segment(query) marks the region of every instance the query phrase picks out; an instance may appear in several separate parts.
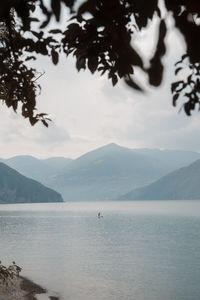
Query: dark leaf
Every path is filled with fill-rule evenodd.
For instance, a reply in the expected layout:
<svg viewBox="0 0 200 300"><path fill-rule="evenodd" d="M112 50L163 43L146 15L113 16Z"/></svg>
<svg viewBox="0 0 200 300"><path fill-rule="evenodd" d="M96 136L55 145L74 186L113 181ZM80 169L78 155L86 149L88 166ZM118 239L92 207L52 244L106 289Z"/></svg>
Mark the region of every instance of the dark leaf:
<svg viewBox="0 0 200 300"><path fill-rule="evenodd" d="M117 83L118 81L117 75L113 75L112 78L112 83L114 87Z"/></svg>
<svg viewBox="0 0 200 300"><path fill-rule="evenodd" d="M34 56L29 56L27 57L26 57L25 61L34 60L36 60L36 57Z"/></svg>
<svg viewBox="0 0 200 300"><path fill-rule="evenodd" d="M125 78L125 83L130 87L141 92L145 92L144 91L132 78Z"/></svg>
<svg viewBox="0 0 200 300"><path fill-rule="evenodd" d="M41 39L43 36L43 32L41 31L39 32L33 31L30 32L39 39Z"/></svg>
<svg viewBox="0 0 200 300"><path fill-rule="evenodd" d="M40 19L36 18L29 17L28 21L29 19L29 22L39 22L39 20Z"/></svg>
<svg viewBox="0 0 200 300"><path fill-rule="evenodd" d="M34 126L39 120L34 117L30 117L29 120L32 126Z"/></svg>
<svg viewBox="0 0 200 300"><path fill-rule="evenodd" d="M85 1L84 3L83 1L83 5L82 3L78 10L78 15L81 15L87 12L90 12L91 10L91 6L92 6L90 1Z"/></svg>
<svg viewBox="0 0 200 300"><path fill-rule="evenodd" d="M189 56L187 55L189 54L186 54L182 55L182 61Z"/></svg>
<svg viewBox="0 0 200 300"><path fill-rule="evenodd" d="M51 19L51 15L48 15L47 19L41 24L40 28L42 29L46 27L49 23Z"/></svg>
<svg viewBox="0 0 200 300"><path fill-rule="evenodd" d="M180 67L175 70L175 75L177 75L180 70L181 72L182 68L183 67Z"/></svg>
<svg viewBox="0 0 200 300"><path fill-rule="evenodd" d="M171 84L171 92L173 93L179 85L184 83L184 81L182 80L180 81L178 81Z"/></svg>
<svg viewBox="0 0 200 300"><path fill-rule="evenodd" d="M56 21L59 21L60 19L60 13L61 7L60 0L51 0L51 7L54 14L56 18Z"/></svg>
<svg viewBox="0 0 200 300"><path fill-rule="evenodd" d="M13 109L15 111L15 113L18 107L18 103L19 102L15 101L12 103Z"/></svg>
<svg viewBox="0 0 200 300"><path fill-rule="evenodd" d="M59 29L53 29L48 32L52 34L58 34L63 32Z"/></svg>
<svg viewBox="0 0 200 300"><path fill-rule="evenodd" d="M52 48L51 54L53 63L56 65L58 63L59 57L58 53L53 49Z"/></svg>
<svg viewBox="0 0 200 300"><path fill-rule="evenodd" d="M43 120L41 120L44 126L48 127L48 125L47 121L42 119Z"/></svg>
<svg viewBox="0 0 200 300"><path fill-rule="evenodd" d="M152 65L148 72L149 72L149 83L153 86L157 87L161 84L162 80L163 68L164 70L162 63L159 61L152 64Z"/></svg>
<svg viewBox="0 0 200 300"><path fill-rule="evenodd" d="M81 69L85 69L86 67L86 58L85 57L81 57L77 59L76 63L76 67L79 72Z"/></svg>
<svg viewBox="0 0 200 300"><path fill-rule="evenodd" d="M176 66L181 63L182 63L182 60L178 61L175 63L175 67Z"/></svg>
<svg viewBox="0 0 200 300"><path fill-rule="evenodd" d="M150 62L151 63L150 67L148 71L149 77L149 83L154 86L156 86L156 87L160 85L162 81L163 71L163 65L161 60L164 55L166 51L165 40L164 41L166 34L167 30L166 25L164 20L161 20L159 28L159 35L156 50L154 55Z"/></svg>
<svg viewBox="0 0 200 300"><path fill-rule="evenodd" d="M93 73L96 71L96 70L98 66L98 57L96 56L91 56L93 57L89 57L88 60L88 67L92 74Z"/></svg>
<svg viewBox="0 0 200 300"><path fill-rule="evenodd" d="M190 110L191 112L190 103L188 102L184 104L184 108L185 112L188 116L191 116Z"/></svg>
<svg viewBox="0 0 200 300"><path fill-rule="evenodd" d="M176 102L179 96L178 92L177 95L176 93L173 97L173 106L176 106Z"/></svg>
<svg viewBox="0 0 200 300"><path fill-rule="evenodd" d="M143 61L141 57L136 50L132 47L130 47L126 54L127 55L130 57L130 60L133 65L141 67L143 70Z"/></svg>

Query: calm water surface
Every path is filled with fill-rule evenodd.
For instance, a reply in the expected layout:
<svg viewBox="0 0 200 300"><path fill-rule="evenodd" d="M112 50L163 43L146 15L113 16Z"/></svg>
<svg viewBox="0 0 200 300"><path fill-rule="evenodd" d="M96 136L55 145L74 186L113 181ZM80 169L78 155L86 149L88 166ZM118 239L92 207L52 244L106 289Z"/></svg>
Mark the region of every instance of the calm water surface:
<svg viewBox="0 0 200 300"><path fill-rule="evenodd" d="M62 300L200 300L200 201L155 201L143 202L115 202L47 204L13 205L0 205L0 260L7 264L15 260L18 265L23 266L23 274L36 282L41 284L49 290L57 292ZM97 214L100 210L104 218L98 219Z"/></svg>

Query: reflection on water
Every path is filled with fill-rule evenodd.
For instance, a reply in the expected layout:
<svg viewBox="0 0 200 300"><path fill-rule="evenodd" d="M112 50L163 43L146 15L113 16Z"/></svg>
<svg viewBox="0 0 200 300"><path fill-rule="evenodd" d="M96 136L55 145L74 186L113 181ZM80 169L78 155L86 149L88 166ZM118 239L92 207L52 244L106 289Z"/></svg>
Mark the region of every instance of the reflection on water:
<svg viewBox="0 0 200 300"><path fill-rule="evenodd" d="M71 300L122 300L199 300L200 290L200 201L156 201L152 202L120 202L45 204L17 205L0 205L0 257L3 263L10 263L13 259L22 266L24 274L53 291L59 292L62 299ZM98 219L97 214L100 210L103 218Z"/></svg>

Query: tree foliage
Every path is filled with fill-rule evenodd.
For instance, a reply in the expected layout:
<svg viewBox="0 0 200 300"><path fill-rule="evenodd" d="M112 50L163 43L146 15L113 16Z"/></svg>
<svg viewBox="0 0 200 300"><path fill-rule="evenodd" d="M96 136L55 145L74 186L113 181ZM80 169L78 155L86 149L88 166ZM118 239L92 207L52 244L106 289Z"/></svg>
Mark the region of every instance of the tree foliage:
<svg viewBox="0 0 200 300"><path fill-rule="evenodd" d="M18 277L22 269L14 262L9 266L7 267L2 264L0 260L0 284L3 284L8 285L10 281L12 281L13 278Z"/></svg>
<svg viewBox="0 0 200 300"><path fill-rule="evenodd" d="M99 72L101 75L106 74L114 86L121 78L135 90L143 91L141 85L135 80L134 69L136 67L142 70L148 76L149 84L156 87L160 86L162 81L164 68L162 59L166 52L166 35L168 30L165 19L162 15L157 0L85 0L81 2L76 0L8 0L2 2L0 9L0 98L7 106L13 108L15 112L20 104L23 117L30 119L32 126L39 120L48 127L48 119L46 114L36 113L36 98L40 88L37 82L38 75L37 71L29 66L28 61L37 59L38 54L50 57L55 65L59 62L59 54L63 53L68 57L71 53L76 58L76 70L89 69L91 73ZM175 76L184 69L190 70L188 77L183 80L172 83L173 105L176 105L178 99L184 98L183 108L188 116L198 105L200 110L200 64L199 60L200 46L199 40L200 32L199 20L200 14L200 2L196 0L163 0L167 13L171 14L175 22L175 26L183 36L186 44L186 53L176 65ZM158 36L154 53L151 58L147 68L144 64L142 55L137 52L133 39L142 29L147 27L156 14L158 19ZM64 5L69 9L67 26L64 30L55 28L48 31L47 27L53 17L59 22ZM34 12L40 8L40 14L46 18L42 21L36 18ZM35 31L34 22L39 23L39 30Z"/></svg>

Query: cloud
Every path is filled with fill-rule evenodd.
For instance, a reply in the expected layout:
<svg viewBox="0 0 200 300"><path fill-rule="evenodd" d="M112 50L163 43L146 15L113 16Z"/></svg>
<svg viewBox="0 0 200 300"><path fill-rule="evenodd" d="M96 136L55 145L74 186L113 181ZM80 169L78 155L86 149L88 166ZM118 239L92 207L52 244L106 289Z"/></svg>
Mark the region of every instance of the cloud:
<svg viewBox="0 0 200 300"><path fill-rule="evenodd" d="M47 128L40 124L38 128L38 130L34 131L33 135L30 139L42 145L45 145L51 147L55 147L62 145L62 144L70 141L71 139L69 134L67 130L64 128L58 126L53 122L51 123L49 123L49 127Z"/></svg>
<svg viewBox="0 0 200 300"><path fill-rule="evenodd" d="M48 129L40 124L36 124L33 128L28 121L22 118L19 114L15 114L12 110L8 110L5 106L1 110L1 119L0 136L1 146L0 153L0 157L8 157L16 155L25 154L29 154L37 156L46 156L46 154L51 152L55 152L57 148L62 147L63 145L68 143L71 139L67 129L58 126L55 122L51 122Z"/></svg>

